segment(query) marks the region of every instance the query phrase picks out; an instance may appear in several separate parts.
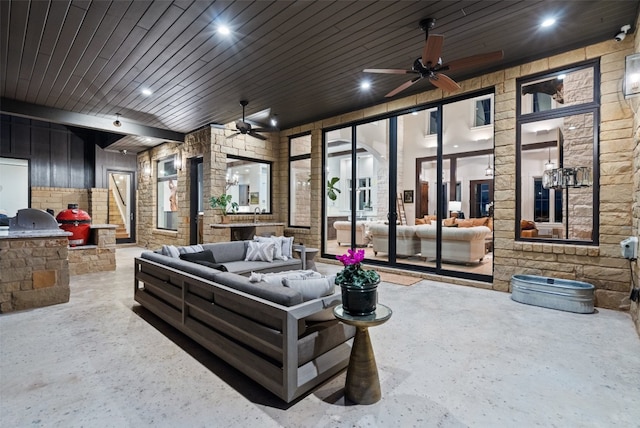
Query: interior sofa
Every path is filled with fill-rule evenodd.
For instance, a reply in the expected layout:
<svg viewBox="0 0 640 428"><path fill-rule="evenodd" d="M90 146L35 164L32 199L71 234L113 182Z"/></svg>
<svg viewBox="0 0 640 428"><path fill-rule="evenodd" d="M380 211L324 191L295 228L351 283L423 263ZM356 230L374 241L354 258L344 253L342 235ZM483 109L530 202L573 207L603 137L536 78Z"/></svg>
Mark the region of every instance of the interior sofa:
<svg viewBox="0 0 640 428"><path fill-rule="evenodd" d="M420 241L415 234L416 226L400 225L396 225L396 255L402 257L407 257L417 255L420 251ZM369 226L369 231L374 253L377 257L378 252L385 253L389 253L389 225L376 223Z"/></svg>
<svg viewBox="0 0 640 428"><path fill-rule="evenodd" d="M152 251L146 251L134 260L134 300L285 401L289 403L347 367L355 328L335 319L332 314L333 307L341 302L341 294L336 288L332 278L292 279L291 275L298 275L304 272L286 270L301 267L299 263L267 267L263 265L240 265L247 250L248 241L237 241L228 243L202 244L204 249L212 249L217 262L228 272ZM323 282L323 293L316 295L310 285ZM259 272L274 272L277 268L281 272L264 274ZM224 260L234 255L237 260ZM255 282L256 277L261 277L260 282ZM239 274L250 271L248 276Z"/></svg>
<svg viewBox="0 0 640 428"><path fill-rule="evenodd" d="M482 261L485 255L485 238L491 234L491 230L486 226L456 227L448 227L442 226L442 252L441 256L442 260L448 261L468 263ZM417 226L415 232L420 241L420 250L421 256L427 259L436 257L436 238L437 228L435 224Z"/></svg>
<svg viewBox="0 0 640 428"><path fill-rule="evenodd" d="M338 245L351 245L351 221L336 221L332 224L336 231L336 238ZM356 241L355 246L366 247L369 243L369 238L367 235L368 226L366 221L356 221L355 225L356 231Z"/></svg>

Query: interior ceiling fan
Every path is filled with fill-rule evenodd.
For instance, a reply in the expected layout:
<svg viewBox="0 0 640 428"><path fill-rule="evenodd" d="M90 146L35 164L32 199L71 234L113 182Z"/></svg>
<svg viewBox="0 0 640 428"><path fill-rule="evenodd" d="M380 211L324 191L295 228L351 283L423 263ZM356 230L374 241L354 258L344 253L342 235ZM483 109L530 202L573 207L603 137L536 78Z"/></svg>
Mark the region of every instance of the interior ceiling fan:
<svg viewBox="0 0 640 428"><path fill-rule="evenodd" d="M236 132L226 137L231 138L240 134L245 135L249 135L255 138L263 140L268 138L264 136L257 133L260 132L271 132L272 130L265 128L253 128L251 124L245 120L245 108L248 104L248 100L241 100L240 103L242 106L243 111L242 116L242 120L237 120L235 123L237 132Z"/></svg>
<svg viewBox="0 0 640 428"><path fill-rule="evenodd" d="M429 30L435 26L435 18L427 18L419 22L420 28L426 33L426 39L421 57L417 58L414 62L411 70L399 69L364 69L363 71L369 73L396 74L417 74L417 76L399 86L384 96L391 97L408 88L418 81L424 78L428 78L433 85L445 91L450 92L460 89L460 85L442 72L449 71L478 66L490 62L501 60L504 55L502 50L488 53L479 54L456 60L443 64L441 56L444 39L444 35L429 35Z"/></svg>

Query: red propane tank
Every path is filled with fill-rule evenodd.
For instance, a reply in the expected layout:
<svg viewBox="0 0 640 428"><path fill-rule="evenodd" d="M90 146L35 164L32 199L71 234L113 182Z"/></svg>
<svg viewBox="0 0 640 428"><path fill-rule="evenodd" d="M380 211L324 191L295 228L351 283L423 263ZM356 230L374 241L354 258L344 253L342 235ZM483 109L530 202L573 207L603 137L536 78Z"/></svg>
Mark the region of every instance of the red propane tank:
<svg viewBox="0 0 640 428"><path fill-rule="evenodd" d="M60 223L60 228L73 234L69 238L69 246L85 245L88 242L90 231L91 218L88 213L78 208L78 204L68 204L68 209L60 212L55 219Z"/></svg>

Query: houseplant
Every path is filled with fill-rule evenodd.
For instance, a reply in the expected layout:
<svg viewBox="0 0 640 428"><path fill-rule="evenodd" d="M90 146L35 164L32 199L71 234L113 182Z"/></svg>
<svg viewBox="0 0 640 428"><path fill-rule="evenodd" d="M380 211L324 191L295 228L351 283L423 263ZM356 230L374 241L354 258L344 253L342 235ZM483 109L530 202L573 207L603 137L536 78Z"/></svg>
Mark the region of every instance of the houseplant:
<svg viewBox="0 0 640 428"><path fill-rule="evenodd" d="M335 257L344 265L344 269L336 275L335 283L341 287L342 293L342 301L344 311L352 315L367 315L375 312L377 300L377 287L380 281L380 276L376 271L363 269L361 263L364 257L366 251L349 249L347 253Z"/></svg>
<svg viewBox="0 0 640 428"><path fill-rule="evenodd" d="M218 197L210 197L210 204L211 208L217 209L221 209L222 219L222 223L228 223L227 214L230 210L232 213L236 213L239 207L237 202L231 202L232 195L224 193Z"/></svg>

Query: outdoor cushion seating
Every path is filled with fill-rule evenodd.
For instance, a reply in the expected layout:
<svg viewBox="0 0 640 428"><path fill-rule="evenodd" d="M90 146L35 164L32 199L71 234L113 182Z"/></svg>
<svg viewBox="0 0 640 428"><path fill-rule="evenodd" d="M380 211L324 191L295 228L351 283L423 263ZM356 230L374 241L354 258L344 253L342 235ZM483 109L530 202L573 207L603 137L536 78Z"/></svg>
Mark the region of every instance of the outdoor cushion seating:
<svg viewBox="0 0 640 428"><path fill-rule="evenodd" d="M245 262L246 251L242 251L248 243L237 241L228 243L203 244L203 253L210 249L216 263L220 261L230 271L226 272L205 265L152 251L143 252L134 262L134 300L282 399L289 402L312 389L344 369L348 363L355 328L325 315L341 301L340 290L335 287L334 278L326 278L314 271L299 271L300 259L293 259L295 265L286 265L292 260L254 261ZM261 266L261 274L254 271L250 278L233 272L250 270ZM263 273L278 268L280 273ZM209 254L200 254L205 259ZM270 269L264 264L273 264Z"/></svg>

